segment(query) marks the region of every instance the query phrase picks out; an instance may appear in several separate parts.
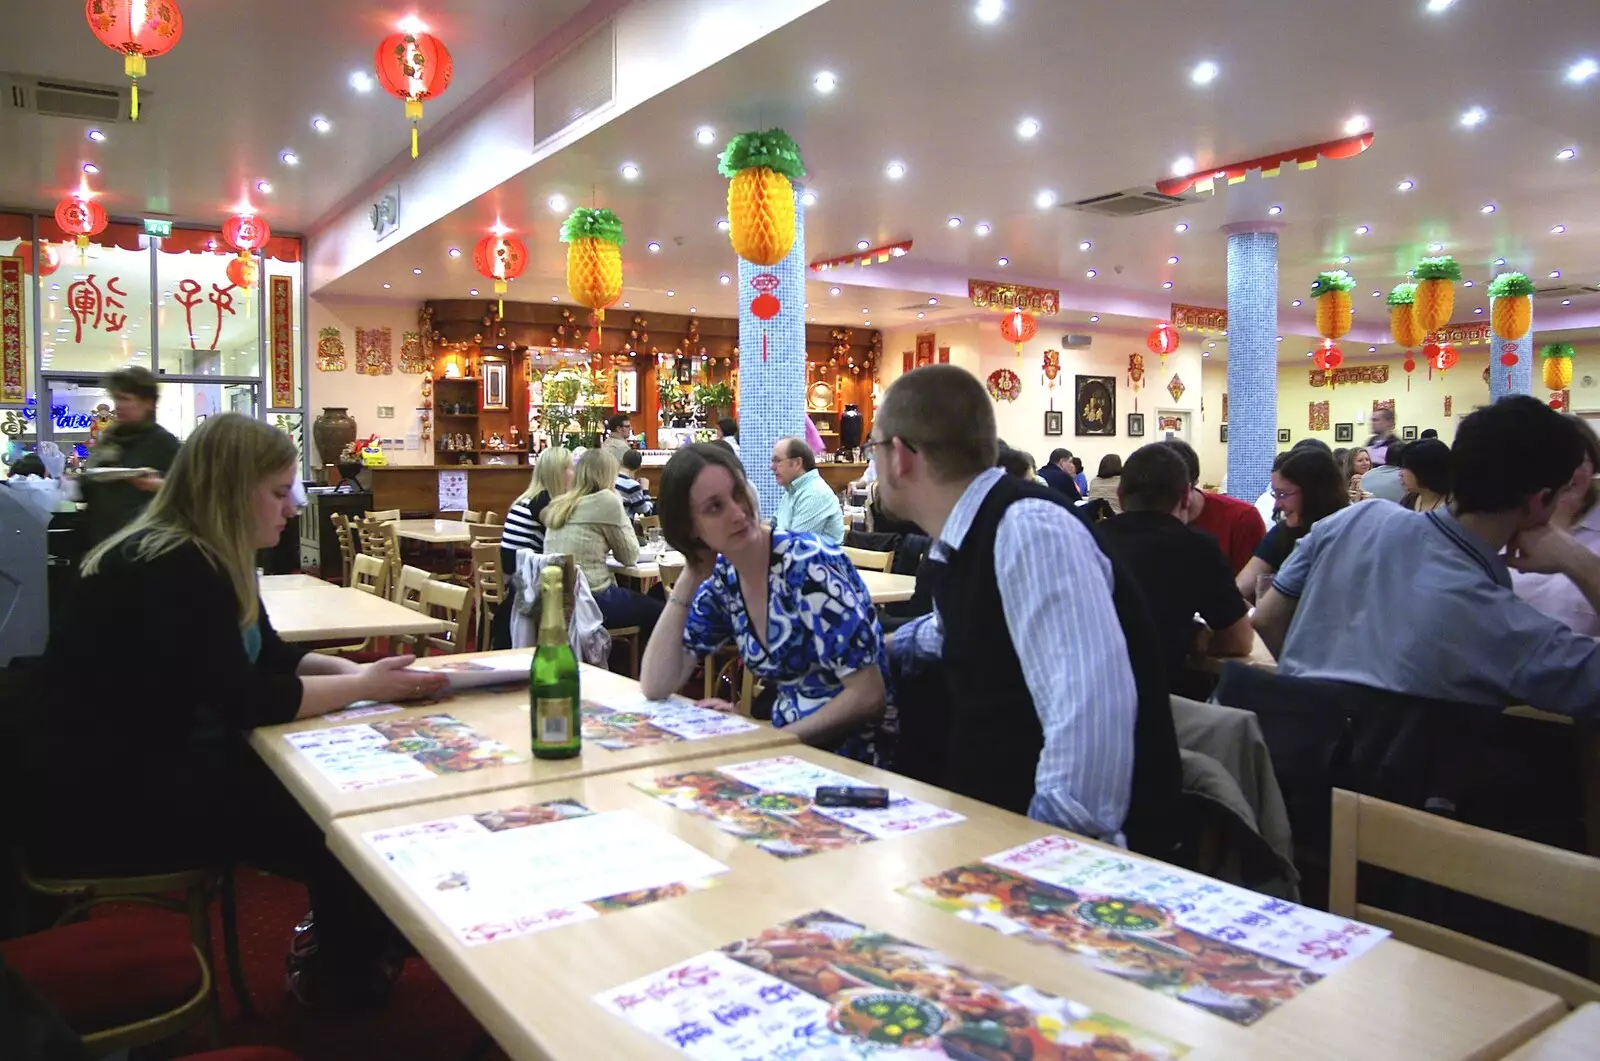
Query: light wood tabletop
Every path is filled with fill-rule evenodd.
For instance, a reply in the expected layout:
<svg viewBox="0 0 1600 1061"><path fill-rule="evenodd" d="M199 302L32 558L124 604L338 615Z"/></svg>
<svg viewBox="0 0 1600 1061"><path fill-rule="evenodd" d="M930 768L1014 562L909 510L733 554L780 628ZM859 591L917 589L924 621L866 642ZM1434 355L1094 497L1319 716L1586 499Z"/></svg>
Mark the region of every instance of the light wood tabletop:
<svg viewBox="0 0 1600 1061"><path fill-rule="evenodd" d="M910 600L915 592L916 581L915 576L862 570L858 572L864 583L871 599L876 605Z"/></svg>
<svg viewBox="0 0 1600 1061"><path fill-rule="evenodd" d="M1591 1061L1600 1056L1600 1004L1589 1003L1570 1013L1561 1021L1506 1057L1505 1061Z"/></svg>
<svg viewBox="0 0 1600 1061"><path fill-rule="evenodd" d="M526 681L518 685L462 691L445 700L386 714L344 719L317 718L253 730L250 744L318 825L325 829L334 818L532 783L625 770L721 752L749 753L751 757L796 745L795 738L760 721L753 730L725 736L659 743L613 750L585 740L579 757L544 761L531 757L531 725ZM292 745L285 735L342 726L417 718L445 714L508 747L527 760L350 791L341 790L308 757ZM630 705L643 697L636 681L584 664L581 676L581 694L584 699L604 705ZM493 655L516 655L511 653L467 654L423 659L418 668Z"/></svg>
<svg viewBox="0 0 1600 1061"><path fill-rule="evenodd" d="M264 592L269 591L276 592L333 588L341 588L334 584L310 575L296 573L290 574L261 576L259 580L259 589Z"/></svg>
<svg viewBox="0 0 1600 1061"><path fill-rule="evenodd" d="M952 956L979 969L1028 984L1192 1047L1187 1061L1348 1061L1353 1058L1488 1061L1501 1057L1557 1020L1565 1010L1557 997L1388 939L1251 1025L1239 1024L1094 968L1083 958L974 925L896 891L915 881L1058 831L1007 812L812 749L781 751L965 815L965 822L795 859L782 860L632 786L658 776L763 758L743 752L674 762L668 767L582 777L338 819L328 834L331 849L514 1061L538 1061L619 1057L662 1060L685 1057L608 1013L592 997L805 914L822 909ZM363 837L373 831L559 799L574 799L594 812L629 811L729 868L714 887L530 934L468 946L429 909Z"/></svg>
<svg viewBox="0 0 1600 1061"><path fill-rule="evenodd" d="M445 632L452 625L447 621L430 617L370 593L325 583L317 588L274 589L263 586L260 596L261 603L278 635L287 642L341 641L348 642L374 637Z"/></svg>
<svg viewBox="0 0 1600 1061"><path fill-rule="evenodd" d="M432 544L465 544L471 540L468 524L464 522L438 519L410 519L394 521L395 532L398 537Z"/></svg>

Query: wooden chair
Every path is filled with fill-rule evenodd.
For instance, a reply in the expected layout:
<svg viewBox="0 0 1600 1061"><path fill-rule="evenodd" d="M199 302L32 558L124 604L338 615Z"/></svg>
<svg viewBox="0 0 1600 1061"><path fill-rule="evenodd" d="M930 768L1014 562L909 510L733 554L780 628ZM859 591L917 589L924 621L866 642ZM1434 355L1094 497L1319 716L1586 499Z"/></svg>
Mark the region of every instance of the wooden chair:
<svg viewBox="0 0 1600 1061"><path fill-rule="evenodd" d="M360 538L362 552L384 559L388 570L388 579L386 586L391 585L398 579L400 569L403 565L401 544L394 521L376 520L370 517L355 526Z"/></svg>
<svg viewBox="0 0 1600 1061"><path fill-rule="evenodd" d="M386 559L363 553L355 557L352 569L352 588L381 597L388 597L389 571Z"/></svg>
<svg viewBox="0 0 1600 1061"><path fill-rule="evenodd" d="M1600 1001L1600 984L1532 958L1414 918L1360 903L1356 897L1358 865L1363 862L1561 924L1600 937L1600 859L1480 828L1348 791L1333 791L1328 906L1333 913L1382 926L1405 942L1559 995L1571 1005Z"/></svg>
<svg viewBox="0 0 1600 1061"><path fill-rule="evenodd" d="M654 515L640 517L637 523L638 534L641 540L647 540L649 531L653 529L659 531L661 528L661 521L659 516Z"/></svg>
<svg viewBox="0 0 1600 1061"><path fill-rule="evenodd" d="M505 599L504 578L501 566L501 549L499 541L478 541L471 544L472 570L472 587L475 613L477 617L476 640L478 651L490 650L492 636L491 631L495 616Z"/></svg>
<svg viewBox="0 0 1600 1061"><path fill-rule="evenodd" d="M1588 1003L1575 1010L1557 1024L1553 1025L1504 1059L1504 1061L1585 1061L1593 1058L1596 1048L1600 1043L1600 1005Z"/></svg>
<svg viewBox="0 0 1600 1061"><path fill-rule="evenodd" d="M889 572L893 564L894 556L893 552L882 552L846 546L841 546L842 550L858 569L874 571Z"/></svg>
<svg viewBox="0 0 1600 1061"><path fill-rule="evenodd" d="M744 716L749 717L752 711L752 704L757 688L753 675L735 650L724 658L720 653L707 658L704 665L705 671L704 699L716 698L723 683L727 682L731 686L737 680L739 687L739 694L730 698Z"/></svg>
<svg viewBox="0 0 1600 1061"><path fill-rule="evenodd" d="M381 522L391 522L401 518L401 513L399 509L390 509L388 510L371 511L366 514L366 519Z"/></svg>
<svg viewBox="0 0 1600 1061"><path fill-rule="evenodd" d="M468 650L470 623L472 610L470 602L471 592L470 587L433 580L423 587L420 599L422 610L427 616L447 619L453 625L441 635L433 634L427 635L418 646L427 654L441 653L459 653Z"/></svg>
<svg viewBox="0 0 1600 1061"><path fill-rule="evenodd" d="M468 524L469 538L471 542L486 541L490 540L499 541L503 534L504 528L503 524L494 524L476 522Z"/></svg>
<svg viewBox="0 0 1600 1061"><path fill-rule="evenodd" d="M493 511L486 511L484 519L484 523L490 526L504 526L504 519L500 514Z"/></svg>
<svg viewBox="0 0 1600 1061"><path fill-rule="evenodd" d="M480 512L468 509L462 512L462 521L469 523L478 523L482 522L482 517Z"/></svg>
<svg viewBox="0 0 1600 1061"><path fill-rule="evenodd" d="M435 578L433 573L425 569L411 565L403 565L393 588L392 600L396 603L415 611L422 611L420 600L421 592L427 583Z"/></svg>
<svg viewBox="0 0 1600 1061"><path fill-rule="evenodd" d="M346 587L350 585L353 561L357 551L355 536L348 518L342 513L335 512L330 514L330 522L335 530L339 548L341 564L340 585Z"/></svg>

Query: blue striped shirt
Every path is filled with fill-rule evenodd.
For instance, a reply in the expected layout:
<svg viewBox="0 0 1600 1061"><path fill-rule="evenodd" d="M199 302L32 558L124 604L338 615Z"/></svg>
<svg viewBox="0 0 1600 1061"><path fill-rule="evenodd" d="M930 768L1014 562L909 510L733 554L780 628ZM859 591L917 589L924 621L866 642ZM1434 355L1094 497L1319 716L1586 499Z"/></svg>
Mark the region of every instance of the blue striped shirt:
<svg viewBox="0 0 1600 1061"><path fill-rule="evenodd" d="M1005 619L1043 730L1044 744L1035 773L1035 792L1028 816L1078 833L1123 844L1122 825L1130 804L1137 694L1125 639L1112 601L1113 568L1081 521L1061 506L1043 499L1023 498L1007 508L996 531L994 563ZM959 548L985 498L1004 473L993 468L973 479L953 509L930 552L931 560L946 560ZM943 634L937 611L908 624L895 633L889 649L903 667L942 656Z"/></svg>

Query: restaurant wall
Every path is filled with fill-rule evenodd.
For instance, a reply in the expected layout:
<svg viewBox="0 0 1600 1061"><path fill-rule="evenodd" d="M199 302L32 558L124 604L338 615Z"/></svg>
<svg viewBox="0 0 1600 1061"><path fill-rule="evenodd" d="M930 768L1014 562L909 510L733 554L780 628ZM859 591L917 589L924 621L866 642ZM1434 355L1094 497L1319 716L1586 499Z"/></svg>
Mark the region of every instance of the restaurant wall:
<svg viewBox="0 0 1600 1061"><path fill-rule="evenodd" d="M357 423L358 437L382 433L386 458L392 464L434 464L432 444L422 444L419 438L423 375L402 373L398 368L402 333L418 329L418 304L402 302L311 298L309 302L309 413L312 421L328 406L345 406ZM364 375L357 371L356 329L390 329L393 372L385 375ZM346 369L327 373L317 368L320 331L327 327L337 328L344 345ZM393 418L379 418L379 406L393 407Z"/></svg>

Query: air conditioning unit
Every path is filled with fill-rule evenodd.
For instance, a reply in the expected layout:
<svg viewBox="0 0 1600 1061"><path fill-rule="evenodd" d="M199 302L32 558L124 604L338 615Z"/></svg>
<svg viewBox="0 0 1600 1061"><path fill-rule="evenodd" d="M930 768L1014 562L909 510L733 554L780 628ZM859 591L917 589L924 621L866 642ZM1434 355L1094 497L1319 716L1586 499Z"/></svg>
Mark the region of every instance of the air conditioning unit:
<svg viewBox="0 0 1600 1061"><path fill-rule="evenodd" d="M1092 344L1093 336L1089 334L1075 334L1070 333L1062 335L1061 340L1063 347L1070 348L1083 348L1088 347Z"/></svg>
<svg viewBox="0 0 1600 1061"><path fill-rule="evenodd" d="M1060 204L1062 208L1117 218L1130 217L1176 208L1198 200L1197 195L1177 196L1165 194L1152 187L1143 187L1124 190Z"/></svg>
<svg viewBox="0 0 1600 1061"><path fill-rule="evenodd" d="M127 119L129 101L124 87L18 74L2 74L0 80L4 83L6 106L11 110L33 113L46 117L58 117L110 125ZM153 94L146 90L142 104Z"/></svg>

